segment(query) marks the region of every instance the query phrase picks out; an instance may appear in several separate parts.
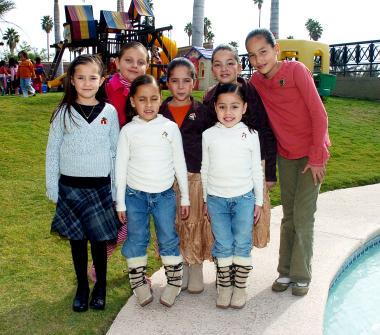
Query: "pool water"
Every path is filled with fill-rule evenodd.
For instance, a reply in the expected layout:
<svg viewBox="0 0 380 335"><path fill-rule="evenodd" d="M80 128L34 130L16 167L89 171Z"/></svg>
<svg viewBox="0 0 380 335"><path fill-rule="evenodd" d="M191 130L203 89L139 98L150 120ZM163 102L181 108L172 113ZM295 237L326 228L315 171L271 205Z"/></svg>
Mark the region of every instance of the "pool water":
<svg viewBox="0 0 380 335"><path fill-rule="evenodd" d="M380 238L376 238L376 243L368 244L351 258L349 263L338 276L330 289L324 317L324 335L376 335L380 334Z"/></svg>

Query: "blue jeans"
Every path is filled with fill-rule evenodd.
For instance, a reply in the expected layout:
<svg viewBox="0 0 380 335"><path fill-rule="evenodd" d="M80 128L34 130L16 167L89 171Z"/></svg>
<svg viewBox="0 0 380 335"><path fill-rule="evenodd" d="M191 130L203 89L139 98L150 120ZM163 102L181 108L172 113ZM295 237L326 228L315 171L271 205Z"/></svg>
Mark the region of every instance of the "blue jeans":
<svg viewBox="0 0 380 335"><path fill-rule="evenodd" d="M208 211L211 221L212 230L215 238L212 254L214 257L221 258L234 256L245 257L250 257L252 245L252 234L254 215L255 198L252 191L240 196L229 198L224 198L211 195L207 195L207 201Z"/></svg>
<svg viewBox="0 0 380 335"><path fill-rule="evenodd" d="M151 193L135 190L127 186L126 193L126 201L127 217L128 221L127 225L128 229L127 238L122 248L122 253L127 259L137 257L145 256L147 253L147 249L150 239L150 214L152 214L159 246L159 251L161 256L179 256L179 239L175 228L176 208L176 199L174 190L171 188L160 193Z"/></svg>
<svg viewBox="0 0 380 335"><path fill-rule="evenodd" d="M32 93L30 94L35 94L35 90L32 85L32 81L31 78L20 78L20 86L24 97L28 97L28 92Z"/></svg>

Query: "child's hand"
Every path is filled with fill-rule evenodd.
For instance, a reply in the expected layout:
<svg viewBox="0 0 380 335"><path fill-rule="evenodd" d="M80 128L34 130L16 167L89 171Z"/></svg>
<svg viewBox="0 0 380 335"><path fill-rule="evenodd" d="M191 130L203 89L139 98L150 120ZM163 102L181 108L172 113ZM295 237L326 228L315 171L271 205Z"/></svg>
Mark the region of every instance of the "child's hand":
<svg viewBox="0 0 380 335"><path fill-rule="evenodd" d="M127 218L126 216L126 212L124 211L117 211L117 215L119 220L122 224L125 224Z"/></svg>
<svg viewBox="0 0 380 335"><path fill-rule="evenodd" d="M269 192L276 184L276 181L266 181L265 184L266 182L266 187Z"/></svg>
<svg viewBox="0 0 380 335"><path fill-rule="evenodd" d="M313 166L308 163L302 172L303 174L305 173L310 169L311 171L315 186L319 183L322 183L326 172L325 166Z"/></svg>
<svg viewBox="0 0 380 335"><path fill-rule="evenodd" d="M254 214L254 224L255 226L258 222L260 218L262 210L262 207L257 205L255 205Z"/></svg>
<svg viewBox="0 0 380 335"><path fill-rule="evenodd" d="M185 219L188 218L190 209L190 206L181 206L180 210L181 214L181 219Z"/></svg>

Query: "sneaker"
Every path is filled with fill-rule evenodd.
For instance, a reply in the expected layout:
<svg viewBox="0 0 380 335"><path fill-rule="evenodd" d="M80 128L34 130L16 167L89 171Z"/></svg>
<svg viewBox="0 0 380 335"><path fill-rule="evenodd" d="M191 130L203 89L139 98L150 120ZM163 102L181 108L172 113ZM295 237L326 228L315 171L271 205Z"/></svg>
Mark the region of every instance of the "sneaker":
<svg viewBox="0 0 380 335"><path fill-rule="evenodd" d="M307 294L309 289L309 284L307 283L301 283L297 282L292 284L292 295L297 296L303 296Z"/></svg>
<svg viewBox="0 0 380 335"><path fill-rule="evenodd" d="M276 279L272 285L272 291L277 292L282 292L287 290L291 283L291 281L289 277L280 277Z"/></svg>

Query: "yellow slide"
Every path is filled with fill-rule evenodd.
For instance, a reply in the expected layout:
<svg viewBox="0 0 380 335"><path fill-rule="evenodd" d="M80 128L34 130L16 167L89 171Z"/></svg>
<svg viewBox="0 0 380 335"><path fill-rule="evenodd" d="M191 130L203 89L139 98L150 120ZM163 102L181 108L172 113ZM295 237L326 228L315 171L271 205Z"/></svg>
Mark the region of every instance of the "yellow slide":
<svg viewBox="0 0 380 335"><path fill-rule="evenodd" d="M52 80L48 81L47 82L49 88L57 87L63 84L63 80L66 76L66 73L62 74L61 76L57 77Z"/></svg>
<svg viewBox="0 0 380 335"><path fill-rule="evenodd" d="M172 40L165 36L162 36L161 38L166 48L167 49L171 59L175 58L176 54L177 56L178 49L176 45L176 42ZM160 55L161 59L163 64L168 64L169 62L169 60L165 53L162 51L161 50ZM154 44L158 47L161 48L163 48L162 47L158 41L156 40Z"/></svg>
<svg viewBox="0 0 380 335"><path fill-rule="evenodd" d="M170 59L173 59L177 55L178 49L176 45L176 42L172 40L165 36L161 36L162 41L170 56ZM169 63L169 59L162 49L162 45L156 40L153 44L162 50L159 53L159 55L161 60L161 64L165 65ZM161 79L157 77L160 77L163 73L163 72L155 67L154 68L150 68L147 72L153 75L157 80ZM151 36L147 37L150 41L151 37Z"/></svg>

